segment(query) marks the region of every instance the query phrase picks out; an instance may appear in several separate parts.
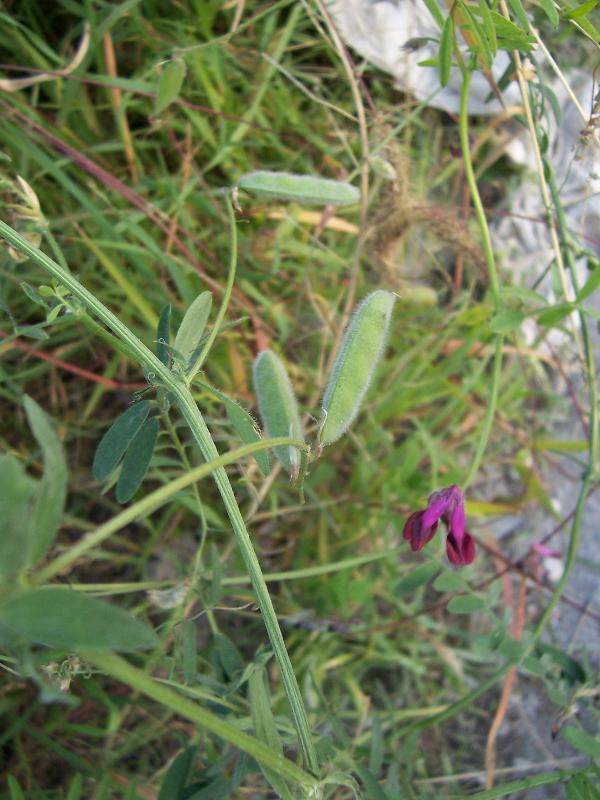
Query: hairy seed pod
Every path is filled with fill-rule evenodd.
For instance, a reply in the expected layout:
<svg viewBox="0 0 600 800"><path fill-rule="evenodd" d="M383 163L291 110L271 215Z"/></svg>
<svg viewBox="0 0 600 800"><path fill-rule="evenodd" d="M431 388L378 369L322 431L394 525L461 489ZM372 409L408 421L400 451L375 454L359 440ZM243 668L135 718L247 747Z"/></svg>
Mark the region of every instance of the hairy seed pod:
<svg viewBox="0 0 600 800"><path fill-rule="evenodd" d="M250 193L286 200L323 205L350 205L358 203L360 199L360 193L357 188L348 183L306 175L298 175L290 173L260 170L242 176L238 183L238 187Z"/></svg>
<svg viewBox="0 0 600 800"><path fill-rule="evenodd" d="M376 290L365 298L356 309L352 319L345 333L332 370L322 404L323 418L319 435L320 445L329 445L341 437L355 420L385 347L395 295L386 290Z"/></svg>
<svg viewBox="0 0 600 800"><path fill-rule="evenodd" d="M297 401L287 373L279 358L271 350L264 350L256 359L253 366L254 385L260 414L264 429L269 437L290 436L304 441ZM300 453L295 447L276 447L275 454L286 470L294 477L298 472L300 463Z"/></svg>

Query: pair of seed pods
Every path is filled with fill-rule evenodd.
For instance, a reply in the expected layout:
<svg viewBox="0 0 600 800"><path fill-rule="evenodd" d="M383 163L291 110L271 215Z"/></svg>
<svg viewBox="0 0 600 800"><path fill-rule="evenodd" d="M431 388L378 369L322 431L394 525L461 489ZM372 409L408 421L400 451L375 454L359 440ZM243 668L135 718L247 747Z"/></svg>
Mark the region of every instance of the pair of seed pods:
<svg viewBox="0 0 600 800"><path fill-rule="evenodd" d="M387 290L376 290L367 296L357 307L345 333L334 362L323 399L321 421L318 437L318 447L326 446L338 440L356 419L386 344L395 295ZM305 441L296 397L286 370L278 356L272 350L265 350L255 359L253 373L259 410L264 429L268 436L289 436ZM297 475L300 464L300 453L296 447L278 447L274 453L291 476Z"/></svg>

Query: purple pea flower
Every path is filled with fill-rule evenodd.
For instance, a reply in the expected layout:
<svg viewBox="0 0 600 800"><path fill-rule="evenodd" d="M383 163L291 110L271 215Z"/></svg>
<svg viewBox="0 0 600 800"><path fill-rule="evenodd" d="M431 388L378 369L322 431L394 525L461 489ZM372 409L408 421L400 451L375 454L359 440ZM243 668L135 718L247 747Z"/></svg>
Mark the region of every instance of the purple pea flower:
<svg viewBox="0 0 600 800"><path fill-rule="evenodd" d="M435 536L440 519L447 528L446 550L449 561L456 565L466 565L472 563L475 557L475 544L473 538L465 529L464 497L458 486L452 485L430 495L427 507L410 515L404 526L403 537L410 542L413 553L419 550Z"/></svg>

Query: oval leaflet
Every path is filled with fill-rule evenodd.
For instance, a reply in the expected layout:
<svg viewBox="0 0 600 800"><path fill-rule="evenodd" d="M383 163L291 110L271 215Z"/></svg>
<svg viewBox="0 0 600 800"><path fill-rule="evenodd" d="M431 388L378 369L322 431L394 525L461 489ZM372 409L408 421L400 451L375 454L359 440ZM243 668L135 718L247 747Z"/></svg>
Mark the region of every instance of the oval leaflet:
<svg viewBox="0 0 600 800"><path fill-rule="evenodd" d="M253 375L259 410L264 429L270 437L289 436L305 441L296 398L290 381L284 366L274 352L265 349L255 360L253 368ZM276 447L275 454L286 470L293 475L298 471L300 463L300 455L296 447Z"/></svg>

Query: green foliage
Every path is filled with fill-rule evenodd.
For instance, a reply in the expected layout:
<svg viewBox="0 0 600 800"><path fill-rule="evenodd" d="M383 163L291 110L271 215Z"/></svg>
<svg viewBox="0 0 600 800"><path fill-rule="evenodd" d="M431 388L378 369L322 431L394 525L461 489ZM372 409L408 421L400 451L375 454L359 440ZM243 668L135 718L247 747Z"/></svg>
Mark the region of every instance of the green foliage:
<svg viewBox="0 0 600 800"><path fill-rule="evenodd" d="M180 58L175 58L163 65L158 85L155 101L154 114L158 115L177 99L181 91L186 74L186 66L184 61Z"/></svg>
<svg viewBox="0 0 600 800"><path fill-rule="evenodd" d="M217 389L202 382L201 385L222 402L224 406L229 420L242 442L246 444L251 444L262 439L260 432L257 428L256 424L250 414L237 403L225 394ZM266 476L269 472L269 459L266 451L260 451L253 454L261 471Z"/></svg>
<svg viewBox="0 0 600 800"><path fill-rule="evenodd" d="M300 440L304 440L297 400L287 373L281 361L273 351L265 350L255 359L253 369L254 384L261 418L265 430L270 437L281 436L290 436ZM298 473L300 462L299 449L291 447L275 447L275 454L287 471L293 475Z"/></svg>
<svg viewBox="0 0 600 800"><path fill-rule="evenodd" d="M103 436L96 450L92 467L92 473L94 478L99 481L104 480L116 468L127 449L133 441L147 419L151 406L149 401L143 400L130 407L119 416Z"/></svg>
<svg viewBox="0 0 600 800"><path fill-rule="evenodd" d="M52 545L58 532L66 496L68 474L61 444L47 416L32 398L24 396L23 403L29 424L42 453L43 469L42 479L36 480L30 477L16 458L7 454L0 454L0 509L3 521L3 532L0 538L0 578L8 579L23 568L34 564L42 558Z"/></svg>
<svg viewBox="0 0 600 800"><path fill-rule="evenodd" d="M556 704L581 761L595 756L595 682L581 637L568 649L539 640L528 617L522 641L514 640L495 562L481 544L474 566L455 571L434 541L416 558L400 538L404 520L434 488L464 479L482 441L484 460L468 493L470 530L479 537L489 519L536 509L536 520L497 542L516 587L515 560L542 577L544 563L528 558L529 547L557 525L549 512L555 488L546 471L555 460L566 475L595 475L584 432L559 441L551 430L572 402L556 395L554 362L523 336L527 320L572 333L568 314L590 313L600 278L587 241L559 229L567 269L569 252L589 258L590 269L573 301L563 293L553 264L557 301L522 286L501 286L496 298L475 257L482 239L465 186L465 160L456 157L457 131L453 118L398 96L387 76L336 45L319 4L202 2L94 4L24 2L1 11L0 44L5 55L1 81L49 72L45 81L3 95L0 134L0 217L94 294L81 298L34 256L0 247L3 429L0 433L0 639L2 644L5 798L134 798L268 797L467 797L473 790L455 777L483 764L486 729L505 665L529 670L529 690ZM303 439L295 391L310 415L341 356L332 352L345 310L374 292L397 295L392 331L358 427L306 467L305 504L269 466L265 451L253 453L261 471L230 462L218 475L211 464L243 444L261 444L250 410L256 399L247 378L256 351L284 352L294 389L281 364L271 368L281 433ZM440 55L433 61L441 81L491 64L498 49L531 51L533 24L570 82L569 61L593 73L596 2L509 4L510 22L494 2L461 0L450 10L425 0L439 29ZM511 214L511 192L521 175L499 156L504 123L469 119L468 142L487 215ZM547 786L573 800L598 798L596 771L578 768L502 779L480 797L517 796ZM264 643L279 618L309 724L288 700L290 675ZM89 478L91 455L103 432L98 479L116 487L117 501L133 497L152 458L152 495L142 490L124 511ZM535 116L559 118L544 66L536 56L537 75L528 80ZM43 219L25 219L16 174L26 180L38 197ZM540 608L542 630L555 600L528 582L528 607ZM92 33L75 73L60 74L79 41L86 22ZM241 209L231 225L224 188L238 185ZM596 403L577 397L587 430L594 430ZM203 463L218 480L179 484ZM188 309L174 343L170 308ZM373 358L346 375L362 388ZM488 438L483 428L494 389L498 398ZM285 446L277 455L294 471L300 459ZM256 594L257 563L265 572L268 593ZM490 365L498 336L504 337L497 374ZM126 398L143 389L142 399L120 417ZM318 439L318 422L307 415L306 438ZM564 372L579 393L579 378L565 361ZM117 317L98 317L94 299ZM213 291L221 309L209 322ZM569 602L586 603L570 585ZM207 430L199 440L197 410ZM514 78L512 62L499 85ZM559 225L559 202L548 212Z"/></svg>
<svg viewBox="0 0 600 800"><path fill-rule="evenodd" d="M212 292L206 291L199 294L187 310L178 329L174 343L174 348L176 355L180 355L183 360L184 369L190 380L197 372L196 362L201 352L202 346L202 339L210 313L212 304Z"/></svg>
<svg viewBox="0 0 600 800"><path fill-rule="evenodd" d="M129 501L137 491L145 476L153 454L159 430L159 423L157 417L151 417L145 421L135 436L129 444L123 460L116 488L116 498L119 503L124 503Z"/></svg>
<svg viewBox="0 0 600 800"><path fill-rule="evenodd" d="M158 639L152 630L128 613L105 602L71 590L57 586L28 590L15 596L0 605L0 626L4 627L20 641L40 644L65 650L110 650L131 651L156 647Z"/></svg>

